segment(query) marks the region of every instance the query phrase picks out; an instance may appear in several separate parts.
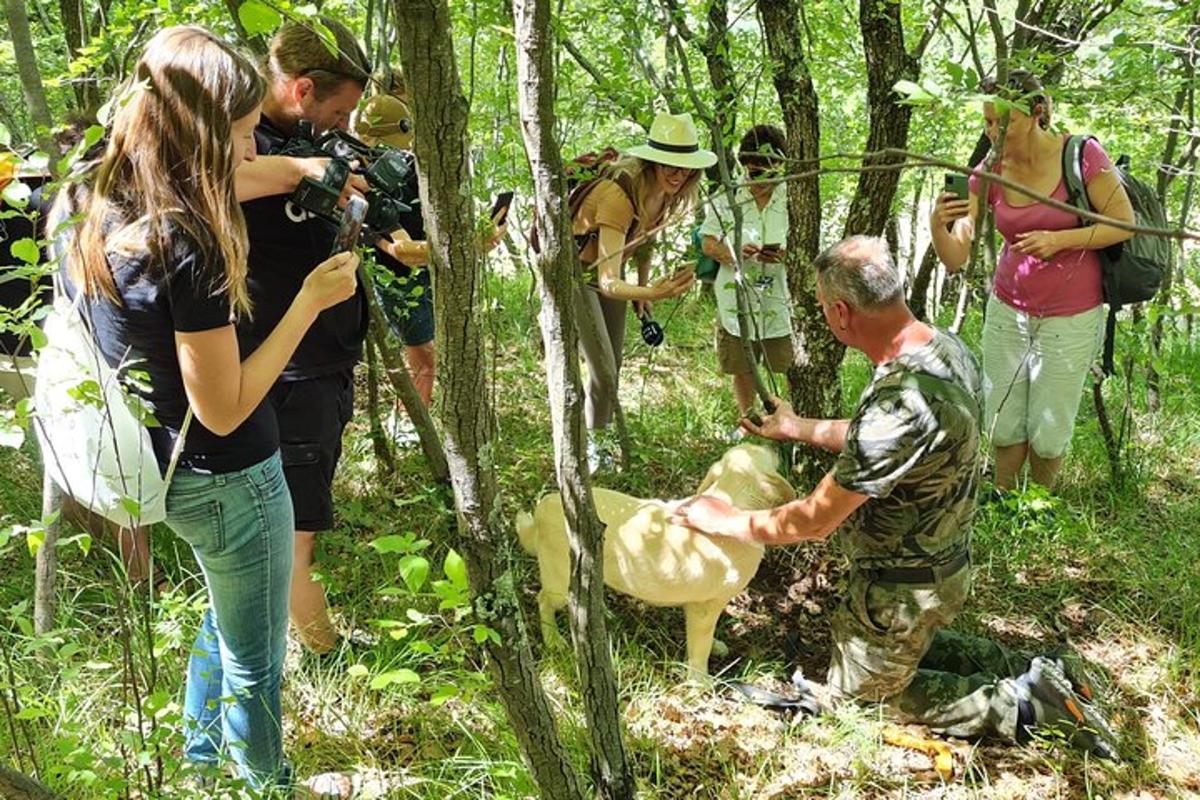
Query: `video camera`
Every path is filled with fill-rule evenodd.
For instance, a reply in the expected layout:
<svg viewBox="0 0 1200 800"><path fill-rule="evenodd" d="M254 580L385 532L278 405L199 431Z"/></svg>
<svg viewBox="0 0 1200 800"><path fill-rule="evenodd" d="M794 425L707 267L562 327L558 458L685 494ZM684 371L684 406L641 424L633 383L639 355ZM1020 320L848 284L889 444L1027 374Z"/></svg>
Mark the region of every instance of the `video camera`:
<svg viewBox="0 0 1200 800"><path fill-rule="evenodd" d="M397 229L401 215L411 209L403 200L412 167L408 158L400 151L385 147L371 147L344 131L332 129L317 136L309 122L301 121L296 135L279 151L281 155L304 157L329 157L330 161L321 179L305 177L289 199L293 204L319 217L336 222L339 216L338 202L347 179L352 172L362 175L366 180L369 188L365 198L369 206L362 229L362 242L369 244Z"/></svg>

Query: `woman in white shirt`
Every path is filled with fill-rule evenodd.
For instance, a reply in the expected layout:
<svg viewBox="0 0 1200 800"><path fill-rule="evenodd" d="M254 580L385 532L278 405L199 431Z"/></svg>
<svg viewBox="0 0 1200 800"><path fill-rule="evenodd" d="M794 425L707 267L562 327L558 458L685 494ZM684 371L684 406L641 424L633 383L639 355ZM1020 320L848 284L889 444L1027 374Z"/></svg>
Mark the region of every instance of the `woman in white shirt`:
<svg viewBox="0 0 1200 800"><path fill-rule="evenodd" d="M738 147L738 160L745 170L747 183L737 188L736 201L743 212L742 245L742 266L749 311L749 336L756 353L772 372L782 373L791 365L793 356L790 299L783 259L788 230L786 190L780 178L784 161L785 133L776 126L758 125L747 131ZM721 264L714 286L718 309L717 353L721 373L733 376L734 392L740 415L748 414L756 400L751 369L740 341L734 255L734 219L727 196L723 190L713 199L701 229L703 253ZM742 428L735 427L731 437L740 438Z"/></svg>

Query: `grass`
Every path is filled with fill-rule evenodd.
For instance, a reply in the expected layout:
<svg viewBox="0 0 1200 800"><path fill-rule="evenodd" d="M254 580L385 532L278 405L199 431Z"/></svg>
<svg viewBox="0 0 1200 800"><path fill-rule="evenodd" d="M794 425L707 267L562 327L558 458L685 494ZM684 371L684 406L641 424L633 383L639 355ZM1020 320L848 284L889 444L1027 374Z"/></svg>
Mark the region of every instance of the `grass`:
<svg viewBox="0 0 1200 800"><path fill-rule="evenodd" d="M610 618L633 765L646 798L921 797L1189 797L1200 793L1200 434L1196 353L1177 340L1167 355L1165 406L1155 417L1143 413L1142 386L1135 386L1135 430L1126 482L1115 485L1087 397L1061 489L1055 497L1029 493L1005 512L984 510L975 529L977 591L957 625L1036 652L1067 638L1105 672L1108 701L1125 740L1125 763L1097 765L1049 740L1023 748L953 742L962 777L943 787L925 756L883 745L877 709L847 707L823 718L788 726L764 711L683 685L683 615L611 595ZM338 480L339 528L319 538L321 565L337 618L367 641L329 661L289 653L285 701L287 748L300 775L352 767L388 788L374 795L401 798L518 798L536 793L474 644L478 619L434 590L454 538L455 517L440 489L431 488L418 450L402 451L397 475L379 475L361 414L352 423ZM149 795L148 783L163 797L199 797L182 782L177 725L184 660L203 606L202 585L188 551L164 528L154 534L154 556L173 588L150 603L144 589L128 593L105 546L62 550L58 628L50 637L34 637L29 629L33 561L19 536L0 552L0 642L13 667L0 686L25 709L16 723L0 720L0 754L16 766L15 729L26 772L32 748L44 780L70 799ZM725 447L719 437L735 423L730 386L714 370L711 300L693 296L667 321L668 346L651 352L630 329L622 395L636 449L632 470L604 477L604 485L645 496L685 496ZM827 660L826 619L840 592L842 569L835 544L772 552L748 593L736 601L717 631L731 653L712 664L723 676L767 684L785 679L796 663L818 681ZM519 279L489 282L492 370L486 386L496 405L498 467L506 517L530 505L554 483L549 423L527 283ZM36 454L29 447L0 451L0 508L6 525L27 523L40 513ZM562 734L581 765L586 763L586 736L570 654L542 653L543 680L559 713ZM848 409L869 378L869 363L850 353L841 378ZM146 718L157 716L160 740L145 743L127 687L135 672ZM514 544L505 554L517 567L527 608L532 611L536 573ZM410 533L429 546L412 552L378 552L369 542ZM410 555L428 559L431 576L412 590L400 565ZM136 753L158 749L164 765L161 782L154 761L139 772ZM978 320L972 319L965 336L977 341ZM1110 402L1120 402L1119 387L1110 381Z"/></svg>

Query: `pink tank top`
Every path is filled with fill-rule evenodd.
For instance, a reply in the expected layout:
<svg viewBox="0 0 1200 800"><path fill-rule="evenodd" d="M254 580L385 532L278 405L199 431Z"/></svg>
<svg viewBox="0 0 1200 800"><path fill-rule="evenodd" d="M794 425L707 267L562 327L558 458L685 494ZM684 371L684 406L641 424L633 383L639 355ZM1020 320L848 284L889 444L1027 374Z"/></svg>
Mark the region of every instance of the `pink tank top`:
<svg viewBox="0 0 1200 800"><path fill-rule="evenodd" d="M998 299L1016 309L1035 316L1069 316L1092 309L1102 302L1102 290L1100 256L1098 250L1061 250L1048 261L1010 249L1018 234L1038 230L1062 230L1080 227L1079 217L1074 214L1037 203L1015 206L1009 204L1000 185L993 182L989 187L989 204L993 207L996 226L1005 242L997 263L993 291ZM1083 147L1083 174L1085 184L1090 184L1095 175L1112 168L1112 161L1096 140L1090 139ZM1051 196L1056 200L1067 202L1066 182L1061 179ZM979 174L970 177L970 192L978 194ZM976 166L977 174L985 169L985 161Z"/></svg>

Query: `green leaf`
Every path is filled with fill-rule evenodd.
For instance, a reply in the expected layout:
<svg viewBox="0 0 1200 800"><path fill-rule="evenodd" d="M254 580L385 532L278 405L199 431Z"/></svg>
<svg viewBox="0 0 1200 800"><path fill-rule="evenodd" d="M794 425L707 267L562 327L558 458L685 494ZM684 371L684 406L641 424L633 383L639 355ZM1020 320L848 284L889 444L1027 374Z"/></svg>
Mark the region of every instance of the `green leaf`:
<svg viewBox="0 0 1200 800"><path fill-rule="evenodd" d="M11 133L7 127L0 122L0 146L7 147L11 146Z"/></svg>
<svg viewBox="0 0 1200 800"><path fill-rule="evenodd" d="M282 17L277 11L260 0L246 0L238 9L238 18L249 35L259 35L270 34L282 24Z"/></svg>
<svg viewBox="0 0 1200 800"><path fill-rule="evenodd" d="M32 189L26 184L18 180L13 180L4 188L2 194L0 194L7 203L18 208L24 208L27 204L32 194Z"/></svg>
<svg viewBox="0 0 1200 800"><path fill-rule="evenodd" d="M36 265L40 260L40 251L35 240L31 238L23 238L11 243L10 250L13 256L18 259L32 265Z"/></svg>
<svg viewBox="0 0 1200 800"><path fill-rule="evenodd" d="M347 672L348 675L353 678L359 678L367 676L369 672L368 668L362 664L357 663L348 667Z"/></svg>
<svg viewBox="0 0 1200 800"><path fill-rule="evenodd" d="M0 447L6 447L16 449L21 447L25 439L25 431L17 419L16 411L9 409L0 409Z"/></svg>
<svg viewBox="0 0 1200 800"><path fill-rule="evenodd" d="M50 712L42 708L29 706L21 709L13 717L18 720L31 720L43 717L50 716Z"/></svg>
<svg viewBox="0 0 1200 800"><path fill-rule="evenodd" d="M458 688L450 684L446 684L436 688L430 697L430 703L434 706L440 706L452 698L456 697L459 693Z"/></svg>
<svg viewBox="0 0 1200 800"><path fill-rule="evenodd" d="M411 669L402 669L386 672L375 677L370 684L371 689L382 689L393 684L419 684L421 681L420 676Z"/></svg>
<svg viewBox="0 0 1200 800"><path fill-rule="evenodd" d="M134 498L126 496L121 498L121 503L122 507L131 518L136 519L140 517L141 511L140 503Z"/></svg>
<svg viewBox="0 0 1200 800"><path fill-rule="evenodd" d="M408 555L401 559L399 567L401 576L410 591L416 593L423 587L429 575L431 567L427 559L418 555Z"/></svg>
<svg viewBox="0 0 1200 800"><path fill-rule="evenodd" d="M912 104L925 104L934 102L937 98L923 87L911 81L902 80L896 82L893 87L893 91L906 97L906 102Z"/></svg>
<svg viewBox="0 0 1200 800"><path fill-rule="evenodd" d="M445 558L443 565L443 569L446 576L457 589L466 590L468 586L467 573L465 562L462 558L454 549L450 549Z"/></svg>
<svg viewBox="0 0 1200 800"><path fill-rule="evenodd" d="M409 553L415 549L414 535L410 533L403 535L396 535L396 534L379 537L369 542L369 546L381 554L394 553Z"/></svg>
<svg viewBox="0 0 1200 800"><path fill-rule="evenodd" d="M26 531L26 539L29 552L31 557L35 557L45 541L45 530L39 528Z"/></svg>

